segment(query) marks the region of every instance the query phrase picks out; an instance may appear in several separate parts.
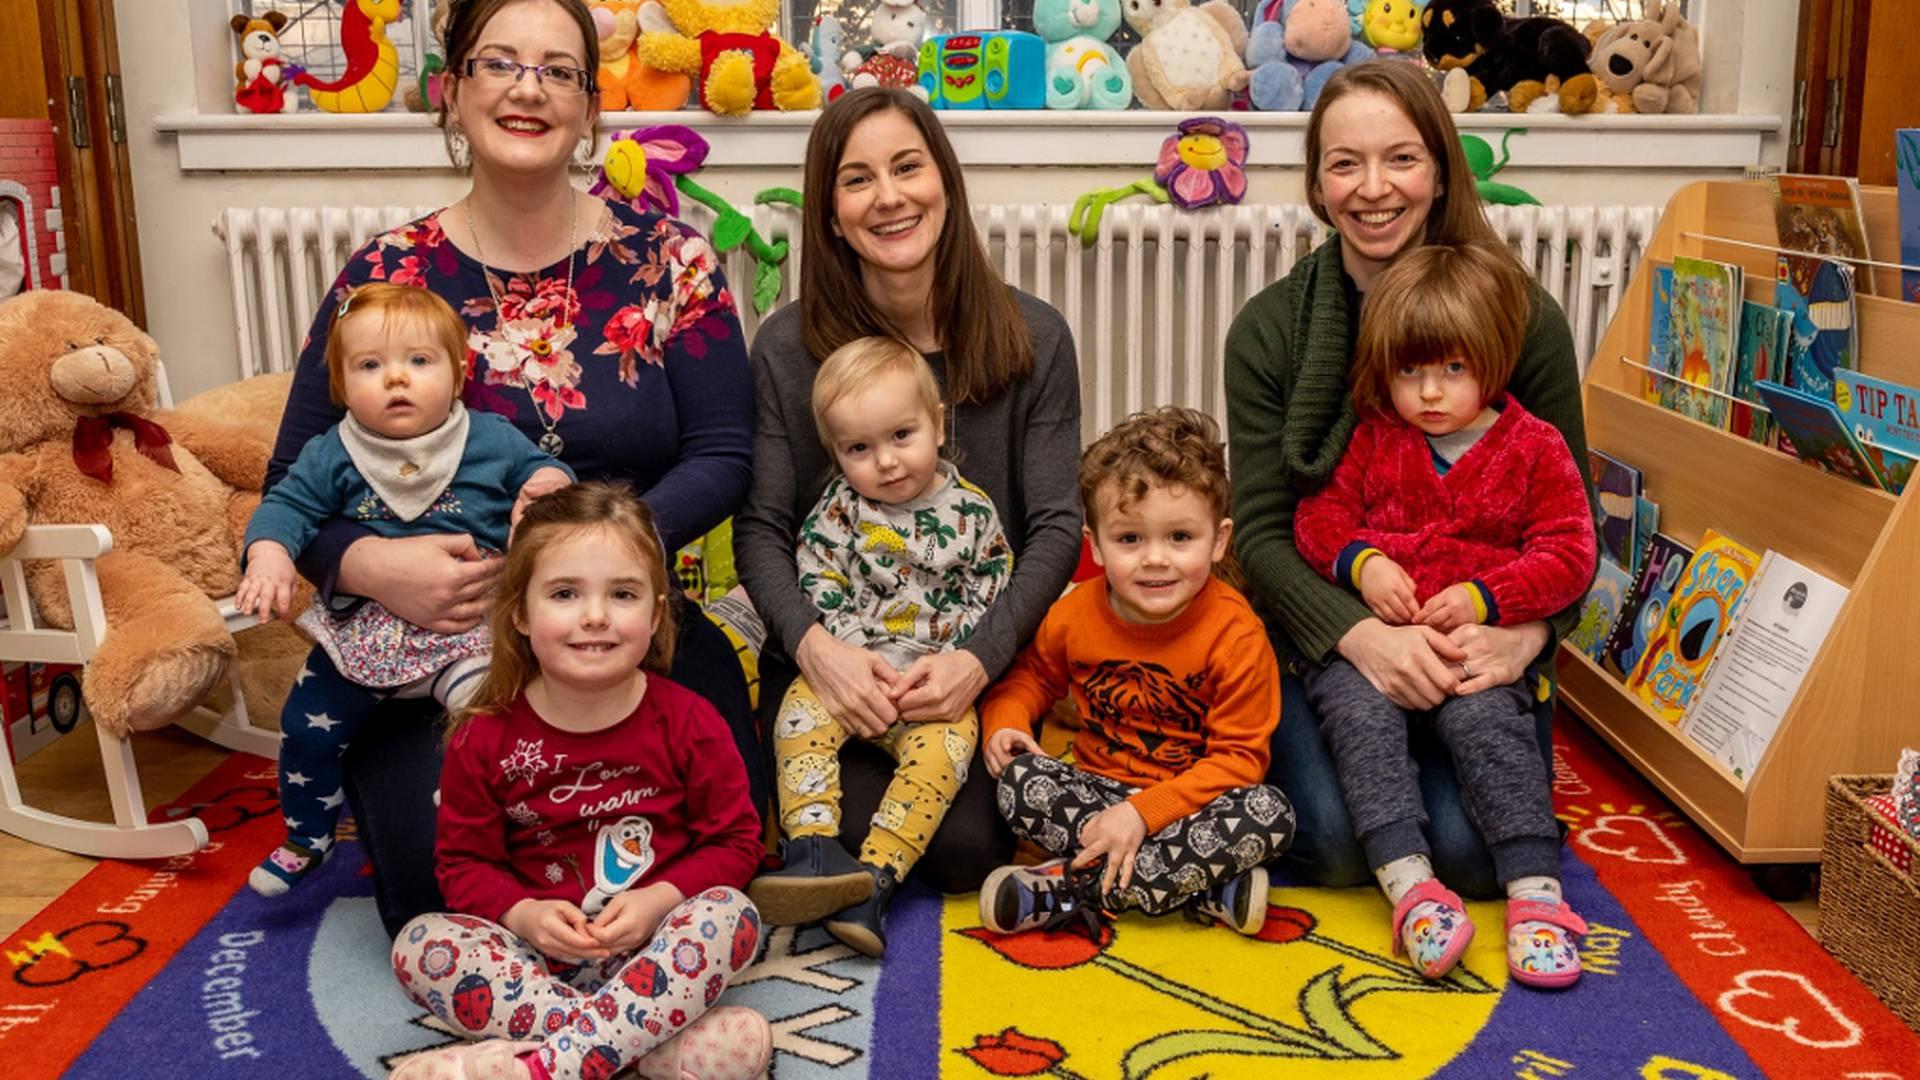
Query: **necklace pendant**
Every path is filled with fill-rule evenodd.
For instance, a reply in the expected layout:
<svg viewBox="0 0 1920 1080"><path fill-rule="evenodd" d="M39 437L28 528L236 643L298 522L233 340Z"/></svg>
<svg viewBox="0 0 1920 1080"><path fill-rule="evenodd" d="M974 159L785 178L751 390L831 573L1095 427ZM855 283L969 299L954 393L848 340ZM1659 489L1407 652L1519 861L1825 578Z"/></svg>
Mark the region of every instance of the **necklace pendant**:
<svg viewBox="0 0 1920 1080"><path fill-rule="evenodd" d="M542 451L557 458L563 453L565 445L563 439L554 432L548 431L538 439L537 444Z"/></svg>

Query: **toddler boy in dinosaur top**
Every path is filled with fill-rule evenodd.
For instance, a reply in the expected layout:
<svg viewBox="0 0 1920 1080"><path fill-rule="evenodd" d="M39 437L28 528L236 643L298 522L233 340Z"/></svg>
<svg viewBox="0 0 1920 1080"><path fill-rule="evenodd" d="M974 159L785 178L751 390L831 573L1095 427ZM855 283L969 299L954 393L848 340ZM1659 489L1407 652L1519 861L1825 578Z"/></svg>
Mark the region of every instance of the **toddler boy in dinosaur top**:
<svg viewBox="0 0 1920 1080"><path fill-rule="evenodd" d="M989 876L980 894L983 924L1006 934L1132 907L1152 915L1181 909L1225 922L1244 934L1258 933L1266 914L1266 863L1288 849L1294 833L1293 810L1279 790L1263 783L1280 705L1280 673L1263 624L1233 585L1225 450L1215 421L1190 409L1168 407L1130 417L1086 450L1079 473L1086 532L1105 577L1080 585L1052 607L1029 646L981 707L986 765L998 779L998 805L1015 832L1061 857L1035 867L1004 866ZM1069 692L1082 719L1068 763L1043 754L1031 725Z"/></svg>

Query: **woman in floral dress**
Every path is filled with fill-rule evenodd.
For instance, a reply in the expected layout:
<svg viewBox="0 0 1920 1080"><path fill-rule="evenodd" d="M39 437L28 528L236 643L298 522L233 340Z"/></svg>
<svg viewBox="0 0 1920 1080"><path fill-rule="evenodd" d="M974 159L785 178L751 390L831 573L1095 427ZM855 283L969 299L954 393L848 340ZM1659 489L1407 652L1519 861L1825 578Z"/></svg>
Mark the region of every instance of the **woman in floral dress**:
<svg viewBox="0 0 1920 1080"><path fill-rule="evenodd" d="M456 6L447 31L449 84L440 118L454 164L471 171L472 188L453 205L376 237L353 254L329 294L335 299L367 281L386 280L429 288L448 300L470 325L466 406L502 415L586 479L625 480L651 507L670 552L732 516L745 500L751 473L752 389L743 336L728 284L707 241L682 223L589 196L569 182L569 166L593 158L598 36L582 0L479 0ZM432 702L393 702L345 754L345 793L375 872L376 902L389 932L442 903L433 879L434 794L440 751ZM299 565L336 611L370 598L419 627L458 633L480 622L500 563L463 536L382 539L341 517L324 526ZM670 677L708 698L728 721L748 770L755 808L766 805L765 766L741 669L727 638L705 618L685 618ZM267 480L276 483L307 440L340 420L342 407L331 399L323 356L330 304L325 304L303 348ZM581 775L582 798L596 781Z"/></svg>

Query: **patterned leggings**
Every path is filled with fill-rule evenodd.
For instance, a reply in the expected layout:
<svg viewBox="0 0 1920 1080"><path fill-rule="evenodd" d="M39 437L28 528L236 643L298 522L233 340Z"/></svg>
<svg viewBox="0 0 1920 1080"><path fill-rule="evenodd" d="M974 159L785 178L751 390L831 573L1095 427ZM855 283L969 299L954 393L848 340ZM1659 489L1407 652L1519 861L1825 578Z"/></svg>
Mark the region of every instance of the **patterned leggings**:
<svg viewBox="0 0 1920 1080"><path fill-rule="evenodd" d="M1257 784L1228 791L1192 814L1147 837L1135 858L1132 884L1117 897L1121 904L1156 916L1178 910L1189 898L1283 854L1293 842L1295 815L1285 796L1274 786ZM1138 790L1118 781L1079 769L1055 758L1030 753L1016 756L1001 776L997 791L998 808L1017 835L1035 842L1056 856L1071 856L1079 850L1079 833L1096 814L1122 801Z"/></svg>
<svg viewBox="0 0 1920 1080"><path fill-rule="evenodd" d="M633 952L579 965L546 957L519 936L488 920L462 914L430 913L414 918L395 939L391 960L403 993L456 1030L473 1038L543 1039L538 1058L553 1077L611 1076L670 1038L714 1004L734 976L754 961L761 935L760 915L740 891L718 886L686 900L664 916L650 943Z"/></svg>
<svg viewBox="0 0 1920 1080"><path fill-rule="evenodd" d="M896 723L874 742L899 762L859 855L862 863L889 867L902 878L922 855L964 781L978 738L977 714L971 709L951 722ZM783 832L790 837L839 835L841 811L839 751L852 734L826 712L803 676L794 680L782 701L775 725L776 787Z"/></svg>

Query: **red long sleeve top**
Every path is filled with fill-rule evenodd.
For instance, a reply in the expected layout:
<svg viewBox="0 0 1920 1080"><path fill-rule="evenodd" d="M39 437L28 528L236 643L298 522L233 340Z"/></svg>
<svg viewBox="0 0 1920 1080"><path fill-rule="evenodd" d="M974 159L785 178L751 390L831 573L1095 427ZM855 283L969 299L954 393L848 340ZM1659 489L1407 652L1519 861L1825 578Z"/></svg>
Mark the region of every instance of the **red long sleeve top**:
<svg viewBox="0 0 1920 1080"><path fill-rule="evenodd" d="M1326 487L1300 501L1294 526L1295 543L1308 564L1337 584L1352 584L1358 555L1372 548L1392 559L1412 577L1418 603L1454 584L1478 585L1489 623L1515 625L1549 617L1585 595L1595 568L1597 541L1581 475L1561 433L1508 397L1497 421L1442 477L1425 434L1391 414L1374 414L1363 418Z"/></svg>
<svg viewBox="0 0 1920 1080"><path fill-rule="evenodd" d="M614 892L667 880L688 896L717 885L744 887L758 867L763 848L743 765L724 721L702 697L656 674L650 674L643 698L633 713L609 728L587 733L567 732L544 721L522 695L506 713L476 715L456 734L444 757L436 842L436 875L449 909L498 922L521 899L563 899L581 906L598 885L601 903Z"/></svg>

